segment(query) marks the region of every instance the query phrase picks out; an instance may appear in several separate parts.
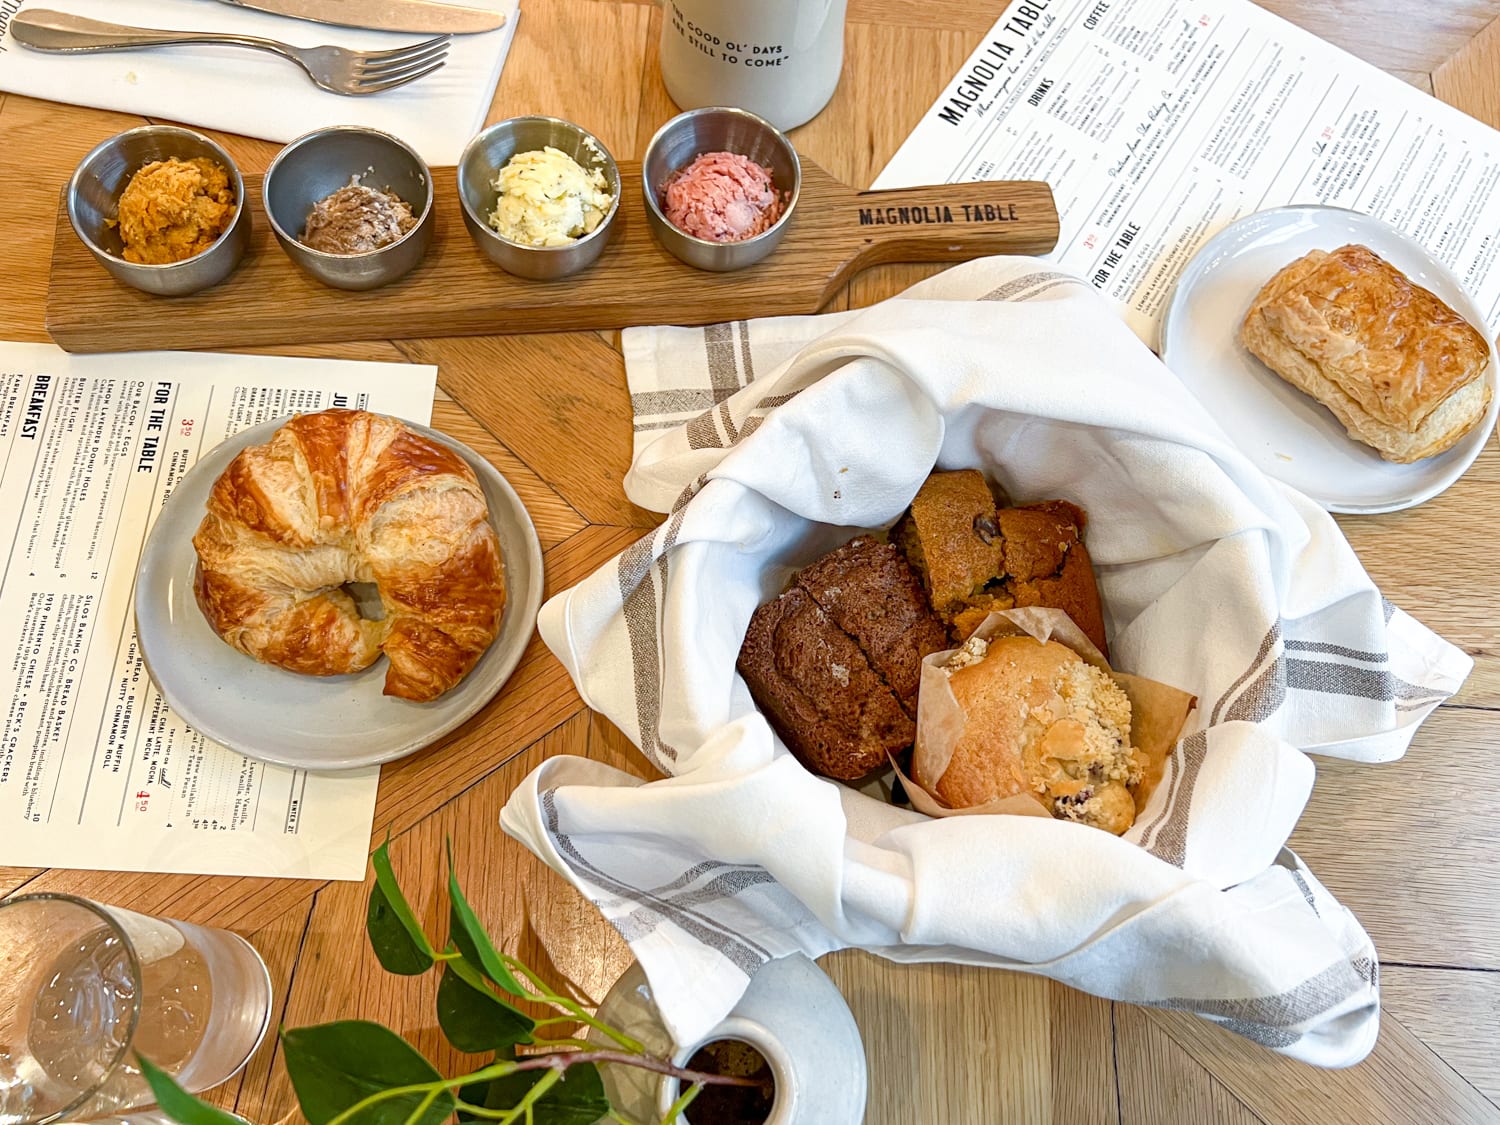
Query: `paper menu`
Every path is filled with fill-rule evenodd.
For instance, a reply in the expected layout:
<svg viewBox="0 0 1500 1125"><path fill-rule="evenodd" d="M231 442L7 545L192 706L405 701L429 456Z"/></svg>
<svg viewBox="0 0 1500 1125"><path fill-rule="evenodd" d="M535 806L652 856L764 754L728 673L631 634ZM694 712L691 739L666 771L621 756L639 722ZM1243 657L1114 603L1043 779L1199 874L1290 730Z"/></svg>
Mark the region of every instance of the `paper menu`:
<svg viewBox="0 0 1500 1125"><path fill-rule="evenodd" d="M1288 203L1320 203L1362 211L1400 228L1449 266L1486 312L1491 333L1500 328L1500 192L1500 133L1244 0L1022 0L1011 4L875 181L876 188L995 179L1043 179L1052 186L1062 220L1058 247L1049 257L1111 298L1143 340L1155 347L1160 318L1183 267L1205 240L1238 217Z"/></svg>
<svg viewBox="0 0 1500 1125"><path fill-rule="evenodd" d="M226 436L270 418L337 405L367 408L425 424L430 420L437 370L431 366L187 353L73 356L49 345L0 343L0 545L7 559L0 580L0 864L215 874L361 879L365 869L379 769L320 775L254 762L196 734L167 708L143 667L133 629L133 591L137 563L151 524L185 470Z"/></svg>

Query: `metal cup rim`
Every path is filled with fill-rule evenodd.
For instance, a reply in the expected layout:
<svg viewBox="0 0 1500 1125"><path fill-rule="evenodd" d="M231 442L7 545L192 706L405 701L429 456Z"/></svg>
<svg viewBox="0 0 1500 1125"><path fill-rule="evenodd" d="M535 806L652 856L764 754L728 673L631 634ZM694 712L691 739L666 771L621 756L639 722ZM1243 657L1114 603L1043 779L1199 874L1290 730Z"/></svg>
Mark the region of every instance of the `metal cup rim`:
<svg viewBox="0 0 1500 1125"><path fill-rule="evenodd" d="M764 240L769 240L788 222L798 201L803 177L799 154L785 133L757 114L739 107L725 106L705 106L680 112L660 126L648 143L641 164L642 191L649 211L679 237L689 244L706 248L733 246L751 247ZM651 162L650 157L669 130L682 120L712 113L739 116L760 125L783 144L790 156L796 177L781 216L767 229L749 238L731 242L723 242L700 238L685 231L667 217L660 205L656 191L647 178L647 170ZM680 168L671 171L674 175Z"/></svg>
<svg viewBox="0 0 1500 1125"><path fill-rule="evenodd" d="M459 189L460 204L466 215L487 235L503 245L530 252L548 253L572 250L593 240L604 233L611 224L619 208L622 191L617 189L609 208L594 229L566 244L555 246L535 246L506 238L492 227L485 216L477 215L466 193ZM531 114L502 119L487 126L469 140L461 154L457 166L462 169L468 162L471 153L479 148L482 142L498 129L524 122L531 122L558 125L577 132L580 136L592 142L592 146L604 157L606 168L614 172L613 180L618 184L620 180L618 165L614 157L594 133L568 120L548 115ZM491 172L497 174L500 169L495 167Z"/></svg>
<svg viewBox="0 0 1500 1125"><path fill-rule="evenodd" d="M325 260L334 263L376 256L394 249L413 237L427 222L435 204L435 191L430 167L413 147L393 134L371 127L345 124L318 128L304 133L290 141L276 154L263 175L261 189L262 205L274 235L281 241L295 245L299 251L315 260ZM269 205L268 187L283 158L304 144L320 138L339 133L374 136L390 142L407 153L417 164L428 186L426 203L410 230L392 242L371 250L346 253L335 253L312 248L285 230Z"/></svg>
<svg viewBox="0 0 1500 1125"><path fill-rule="evenodd" d="M91 252L121 263L129 269L165 275L175 271L181 272L217 248L229 237L240 222L246 205L244 180L239 166L221 145L208 136L180 126L170 125L143 125L118 133L96 144L80 161L70 178L66 191L66 202L70 222L75 234ZM203 143L212 149L232 178L236 196L236 211L229 223L213 243L189 257L171 263L145 263L133 262L100 246L83 228L77 215L76 202L83 173L101 153L123 139L137 134L172 135L191 138Z"/></svg>

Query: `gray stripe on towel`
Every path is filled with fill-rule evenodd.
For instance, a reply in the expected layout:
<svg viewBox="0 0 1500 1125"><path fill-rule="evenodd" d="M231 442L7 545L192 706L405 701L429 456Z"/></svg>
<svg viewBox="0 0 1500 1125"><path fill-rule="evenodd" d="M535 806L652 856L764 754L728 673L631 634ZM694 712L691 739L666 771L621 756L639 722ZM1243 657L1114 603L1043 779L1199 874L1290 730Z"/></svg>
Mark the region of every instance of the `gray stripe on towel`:
<svg viewBox="0 0 1500 1125"><path fill-rule="evenodd" d="M555 798L556 789L548 789L541 794L548 832L558 849L567 859L571 867L611 894L635 902L648 909L653 909L683 932L718 952L748 975L752 975L763 964L771 959L769 952L750 940L731 933L712 920L634 887L622 883L593 866L580 853L568 835L561 833Z"/></svg>
<svg viewBox="0 0 1500 1125"><path fill-rule="evenodd" d="M629 641L641 748L655 764L666 772L666 762L676 761L677 751L659 739L659 727L661 708L657 620L657 595L650 567L659 554L654 547L658 535L663 536L661 550L663 584L666 576L664 557L676 542L685 514L680 510L673 514L665 526L636 542L620 556L617 573Z"/></svg>
<svg viewBox="0 0 1500 1125"><path fill-rule="evenodd" d="M739 440L739 434L731 415L728 402L726 401L719 404L718 411L724 430L728 437L730 446L734 444Z"/></svg>
<svg viewBox="0 0 1500 1125"><path fill-rule="evenodd" d="M979 299L985 301L1001 301L1024 300L1037 295L1043 288L1050 289L1065 283L1084 284L1079 279L1069 274L1057 271L1042 271L1034 273L1026 274L1012 280L983 295ZM1038 292L1026 293L1027 290L1035 290Z"/></svg>
<svg viewBox="0 0 1500 1125"><path fill-rule="evenodd" d="M736 868L717 877L700 888L669 896L663 900L682 910L705 906L736 896L739 892L752 887L776 882L770 873L763 868ZM677 922L664 916L657 906L644 904L629 914L612 921L627 942L634 941L654 931L664 921Z"/></svg>
<svg viewBox="0 0 1500 1125"><path fill-rule="evenodd" d="M1262 664L1280 638L1280 620L1272 624L1262 641L1255 656L1247 669L1232 684L1214 706L1210 719L1210 726L1217 725L1220 721L1220 715L1227 702L1234 694L1254 673Z"/></svg>
<svg viewBox="0 0 1500 1125"><path fill-rule="evenodd" d="M633 426L634 432L641 432L655 430L675 429L684 425L684 420L678 419L660 419L650 422L635 422Z"/></svg>
<svg viewBox="0 0 1500 1125"><path fill-rule="evenodd" d="M1429 700L1434 697L1444 698L1445 694L1423 686L1412 684L1383 669L1375 670L1331 661L1289 660L1287 664L1287 680L1290 687L1300 690L1365 698L1384 702L1418 700Z"/></svg>
<svg viewBox="0 0 1500 1125"><path fill-rule="evenodd" d="M1343 1002L1369 985L1350 961L1340 961L1285 992L1268 996L1240 999L1198 999L1176 998L1145 1002L1145 1006L1191 1011L1221 1021L1235 1021L1235 1030L1249 1038L1256 1038L1238 1025L1268 1030L1293 1028L1314 1018Z"/></svg>
<svg viewBox="0 0 1500 1125"><path fill-rule="evenodd" d="M724 443L716 425L711 411L706 411L687 422L686 432L690 450L723 448Z"/></svg>
<svg viewBox="0 0 1500 1125"><path fill-rule="evenodd" d="M1254 723L1262 722L1276 712L1286 700L1287 686L1287 661L1284 654L1278 654L1253 682L1243 689L1223 715L1223 721L1246 721Z"/></svg>
<svg viewBox="0 0 1500 1125"><path fill-rule="evenodd" d="M722 323L704 327L705 352L710 385L717 397L715 401L721 401L740 388L741 382L737 366L733 323Z"/></svg>
<svg viewBox="0 0 1500 1125"><path fill-rule="evenodd" d="M1388 663L1389 653L1355 649L1326 642L1317 642L1289 639L1283 644L1287 651L1309 652L1340 656L1371 663Z"/></svg>
<svg viewBox="0 0 1500 1125"><path fill-rule="evenodd" d="M714 390L704 388L645 391L630 394L632 413L638 417L671 413L700 412L713 407L734 392L727 390L722 394Z"/></svg>
<svg viewBox="0 0 1500 1125"><path fill-rule="evenodd" d="M1187 827L1189 822L1193 792L1206 755L1207 731L1199 731L1178 743L1181 755L1176 764L1165 817L1156 826L1149 844L1143 836L1142 845L1147 851L1171 865L1181 868L1185 864Z"/></svg>
<svg viewBox="0 0 1500 1125"><path fill-rule="evenodd" d="M755 379L754 368L747 321L736 321L740 345L742 385L747 385Z"/></svg>

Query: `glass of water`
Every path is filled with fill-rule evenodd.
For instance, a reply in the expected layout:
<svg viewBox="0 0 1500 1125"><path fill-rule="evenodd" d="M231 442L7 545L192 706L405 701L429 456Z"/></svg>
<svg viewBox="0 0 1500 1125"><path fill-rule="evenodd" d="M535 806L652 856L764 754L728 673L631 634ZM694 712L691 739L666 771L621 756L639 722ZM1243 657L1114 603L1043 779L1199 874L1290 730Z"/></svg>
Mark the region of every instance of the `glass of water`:
<svg viewBox="0 0 1500 1125"><path fill-rule="evenodd" d="M204 1090L226 1081L244 1065L263 1037L270 1023L271 989L268 971L253 946L234 933L143 915L59 893L16 896L0 903L0 1125L43 1125L116 1116L155 1102L135 1060L138 1053L165 1070L191 1092Z"/></svg>

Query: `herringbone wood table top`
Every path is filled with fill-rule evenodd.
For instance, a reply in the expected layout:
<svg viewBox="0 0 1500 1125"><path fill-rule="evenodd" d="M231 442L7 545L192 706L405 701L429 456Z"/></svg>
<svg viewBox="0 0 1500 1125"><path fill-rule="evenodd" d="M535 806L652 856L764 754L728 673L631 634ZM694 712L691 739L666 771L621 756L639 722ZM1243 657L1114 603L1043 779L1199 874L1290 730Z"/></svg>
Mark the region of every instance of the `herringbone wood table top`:
<svg viewBox="0 0 1500 1125"><path fill-rule="evenodd" d="M1473 654L1477 665L1463 692L1424 725L1403 762L1375 767L1320 762L1316 791L1292 842L1328 886L1361 917L1381 952L1385 1007L1379 1044L1364 1064L1335 1074L1294 1064L1189 1016L1108 1003L1035 977L947 966L899 967L862 954L834 954L822 962L848 995L871 1059L871 1125L991 1125L998 1122L1284 1123L1500 1121L1500 770L1500 584L1493 511L1500 502L1500 454L1492 441L1466 477L1442 497L1410 512L1340 521L1368 568L1390 598ZM375 819L430 931L437 932L444 837L453 837L459 874L481 914L506 945L597 1001L629 961L628 949L592 908L497 828L498 808L523 775L551 753L582 753L644 775L648 767L620 734L585 708L560 666L535 639L514 679L478 717L437 746L383 770ZM632 542L656 517L629 504L619 487L631 444L622 361L608 336L575 334L277 348L278 352L438 363L441 392L433 423L491 457L530 508L546 552L548 593L565 589ZM355 884L0 868L0 891L57 889L242 932L264 952L275 979L279 1022L291 1026L344 1017L382 1019L441 1057L429 983L383 975L362 942L366 887ZM655 66L661 9L648 0L529 0L489 118L541 111L585 123L620 157L639 156L654 129L674 112ZM844 76L831 107L793 135L799 149L850 184L867 184L997 16L1003 0L917 4L901 0L851 0ZM1279 13L1496 126L1500 119L1500 0L1447 0L1415 6L1391 0L1270 0ZM0 95L0 339L46 340L43 312L57 192L80 157L100 139L141 122L138 118ZM297 1116L273 1039L216 1099L267 1125ZM856 277L834 306L866 305L924 276L917 267L881 267ZM278 146L232 136L220 138L246 170L263 170Z"/></svg>

